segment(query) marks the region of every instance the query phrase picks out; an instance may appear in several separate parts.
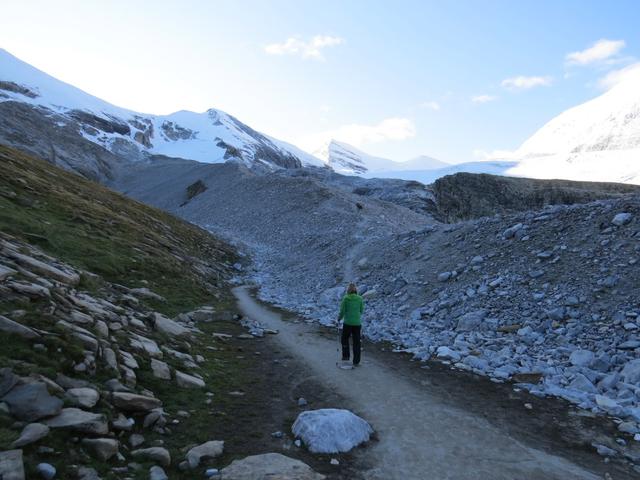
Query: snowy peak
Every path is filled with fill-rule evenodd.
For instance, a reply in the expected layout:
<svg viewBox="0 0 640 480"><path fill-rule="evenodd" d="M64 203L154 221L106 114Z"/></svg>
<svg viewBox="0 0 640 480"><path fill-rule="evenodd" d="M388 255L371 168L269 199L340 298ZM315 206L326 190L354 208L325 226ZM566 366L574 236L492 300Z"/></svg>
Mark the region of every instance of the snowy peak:
<svg viewBox="0 0 640 480"><path fill-rule="evenodd" d="M332 140L314 153L317 157L322 159L333 169L337 172L348 175L369 175L378 172L383 172L391 174L395 172L411 170L429 170L435 168L439 168L449 165L445 163L427 156L421 156L405 162L398 162L386 158L373 156L347 143Z"/></svg>
<svg viewBox="0 0 640 480"><path fill-rule="evenodd" d="M154 115L139 113L113 105L51 76L14 57L5 50L0 49L0 103L17 102L31 106L42 111L44 117L60 126L72 125L82 137L112 152L132 159L157 154L194 160L207 163L217 163L234 159L250 166L261 165L271 168L294 168L306 165L324 166L321 161L293 146L260 133L225 112L214 109L201 113L181 111L168 115Z"/></svg>
<svg viewBox="0 0 640 480"><path fill-rule="evenodd" d="M566 111L554 118L523 143L517 153L521 158L560 153L575 153L591 151L635 149L640 147L640 65L637 68L629 72L621 82L600 96Z"/></svg>
<svg viewBox="0 0 640 480"><path fill-rule="evenodd" d="M322 158L326 159L329 166L337 172L352 175L362 175L375 168L378 164L391 161L386 159L372 156L348 144L334 140L331 140L327 145L322 153Z"/></svg>
<svg viewBox="0 0 640 480"><path fill-rule="evenodd" d="M512 174L537 178L561 178L575 180L604 181L640 183L640 63L634 68L629 69L619 83L603 94L589 101L565 111L548 122L526 141L522 145L514 154L514 158L520 162Z"/></svg>

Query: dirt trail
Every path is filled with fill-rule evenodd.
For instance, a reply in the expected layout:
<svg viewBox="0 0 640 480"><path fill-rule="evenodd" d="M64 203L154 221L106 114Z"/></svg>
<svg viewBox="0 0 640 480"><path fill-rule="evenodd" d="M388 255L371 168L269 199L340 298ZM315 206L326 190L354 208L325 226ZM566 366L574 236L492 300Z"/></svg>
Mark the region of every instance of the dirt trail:
<svg viewBox="0 0 640 480"><path fill-rule="evenodd" d="M255 301L247 286L234 289L242 313L280 331L278 341L306 366L317 379L343 397L348 404L337 406L350 408L370 422L377 432L379 440L356 453L370 468L362 477L369 479L385 479L484 480L545 479L580 480L603 478L563 458L526 445L480 416L454 407L431 395L428 390L390 368L372 353L364 354L363 367L346 371L336 368L337 352L337 335L333 339L323 337L313 325L285 321L280 314Z"/></svg>

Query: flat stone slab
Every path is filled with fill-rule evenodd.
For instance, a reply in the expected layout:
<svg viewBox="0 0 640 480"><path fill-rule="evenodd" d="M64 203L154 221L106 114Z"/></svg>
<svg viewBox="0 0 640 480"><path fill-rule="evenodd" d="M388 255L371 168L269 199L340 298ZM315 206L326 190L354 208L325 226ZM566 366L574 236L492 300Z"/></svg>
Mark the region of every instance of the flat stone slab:
<svg viewBox="0 0 640 480"><path fill-rule="evenodd" d="M67 429L92 434L98 434L103 435L108 433L108 424L104 415L89 412L76 408L64 408L59 415L43 422L51 428L56 428Z"/></svg>
<svg viewBox="0 0 640 480"><path fill-rule="evenodd" d="M0 331L7 333L14 334L18 335L24 338L31 339L35 339L41 336L36 332L30 328L21 324L1 315L0 316Z"/></svg>
<svg viewBox="0 0 640 480"><path fill-rule="evenodd" d="M201 388L205 387L205 382L201 379L191 375L176 370L175 372L176 382L180 387L185 388Z"/></svg>
<svg viewBox="0 0 640 480"><path fill-rule="evenodd" d="M49 394L46 385L43 383L37 382L13 387L2 399L9 407L11 415L20 420L31 422L44 418L56 415L61 411L63 404L62 400Z"/></svg>
<svg viewBox="0 0 640 480"><path fill-rule="evenodd" d="M127 392L113 392L112 397L113 404L118 408L122 410L136 412L145 412L150 411L161 406L162 404L161 400L156 398Z"/></svg>
<svg viewBox="0 0 640 480"><path fill-rule="evenodd" d="M176 336L185 335L191 332L189 330L178 323L158 313L155 313L154 318L154 325L155 329L161 332L171 336Z"/></svg>
<svg viewBox="0 0 640 480"><path fill-rule="evenodd" d="M221 477L225 480L262 480L266 479L291 480L324 480L326 477L314 471L306 464L298 460L276 453L268 453L259 455L250 456L240 460L235 460L228 466L220 471Z"/></svg>
<svg viewBox="0 0 640 480"><path fill-rule="evenodd" d="M95 389L84 387L80 388L74 388L70 389L66 392L66 396L69 401L75 406L83 408L91 408L95 406L99 400L100 394Z"/></svg>
<svg viewBox="0 0 640 480"><path fill-rule="evenodd" d="M74 286L78 284L80 280L80 276L76 273L72 272L70 273L31 257L15 252L9 251L9 255L17 262L29 270L39 273L50 278L52 278L66 284Z"/></svg>
<svg viewBox="0 0 640 480"><path fill-rule="evenodd" d="M25 480L25 476L23 460L23 454L22 450L11 450L9 451L0 452L0 479L5 480Z"/></svg>

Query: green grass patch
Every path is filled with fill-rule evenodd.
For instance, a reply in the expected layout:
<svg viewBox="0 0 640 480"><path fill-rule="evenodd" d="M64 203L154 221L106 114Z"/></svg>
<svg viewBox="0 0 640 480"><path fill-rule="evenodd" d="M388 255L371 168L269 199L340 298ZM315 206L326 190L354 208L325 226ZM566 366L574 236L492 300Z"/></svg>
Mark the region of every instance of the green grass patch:
<svg viewBox="0 0 640 480"><path fill-rule="evenodd" d="M169 214L135 201L79 176L62 170L46 162L4 146L0 146L0 230L40 247L46 252L78 268L100 275L104 280L132 287L146 286L166 298L167 302L152 305L157 310L169 315L211 302L212 291L226 275L230 264L236 261L233 250L203 230ZM100 288L99 281L86 277L82 284L89 292ZM205 275L197 271L195 266L203 261L212 266L212 273Z"/></svg>

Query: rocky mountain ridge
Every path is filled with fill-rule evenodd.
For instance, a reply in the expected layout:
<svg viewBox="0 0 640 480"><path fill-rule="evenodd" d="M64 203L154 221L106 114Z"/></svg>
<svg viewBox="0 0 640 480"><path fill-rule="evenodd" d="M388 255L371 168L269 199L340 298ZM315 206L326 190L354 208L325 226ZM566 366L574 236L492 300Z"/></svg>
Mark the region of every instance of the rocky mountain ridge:
<svg viewBox="0 0 640 480"><path fill-rule="evenodd" d="M4 50L0 51L0 142L24 149L60 165L97 179L110 178L113 165L123 161L147 160L158 155L191 159L206 163L218 163L233 159L247 165L268 168L296 168L305 165L325 166L321 161L293 146L260 133L222 111L211 109L203 113L181 111L168 115L149 115L117 107L58 80L21 61Z"/></svg>

